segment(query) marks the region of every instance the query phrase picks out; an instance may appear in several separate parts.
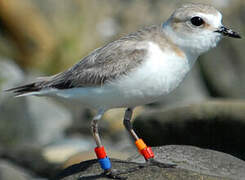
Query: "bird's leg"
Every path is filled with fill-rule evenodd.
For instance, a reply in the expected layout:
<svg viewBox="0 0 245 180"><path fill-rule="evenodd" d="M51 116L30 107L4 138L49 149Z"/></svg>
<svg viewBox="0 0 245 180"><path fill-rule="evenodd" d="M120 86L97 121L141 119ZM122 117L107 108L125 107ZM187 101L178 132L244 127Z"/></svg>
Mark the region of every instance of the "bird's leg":
<svg viewBox="0 0 245 180"><path fill-rule="evenodd" d="M132 127L131 121L133 112L133 108L127 108L125 112L124 121L123 120L124 125L127 130L131 135L134 138L135 142L136 145L140 153L144 157L146 161L146 165L154 165L159 167L168 168L175 167L176 165L171 164L167 164L159 162L154 159L154 154L151 148L152 147L147 146L142 139L139 138L135 132Z"/></svg>
<svg viewBox="0 0 245 180"><path fill-rule="evenodd" d="M98 122L102 117L104 113L104 110L99 110L99 111L96 116L93 117L91 124L91 130L96 143L97 147L101 147L102 145L98 131Z"/></svg>
<svg viewBox="0 0 245 180"><path fill-rule="evenodd" d="M111 162L109 158L110 157L107 157L104 146L102 145L98 130L98 122L102 117L105 111L106 110L101 109L97 114L92 120L91 125L91 130L96 143L97 147L94 149L100 165L104 172L103 174L108 177L114 179L123 179L119 176L118 175L119 173L114 170L111 169Z"/></svg>
<svg viewBox="0 0 245 180"><path fill-rule="evenodd" d="M133 110L133 108L127 108L125 112L124 121L123 120L124 125L127 130L131 135L134 138L135 142L136 145L138 149L141 154L142 155L143 155L146 161L147 161L152 158L154 158L154 154L151 148L152 147L147 147L143 140L139 138L135 132L132 127L131 121Z"/></svg>

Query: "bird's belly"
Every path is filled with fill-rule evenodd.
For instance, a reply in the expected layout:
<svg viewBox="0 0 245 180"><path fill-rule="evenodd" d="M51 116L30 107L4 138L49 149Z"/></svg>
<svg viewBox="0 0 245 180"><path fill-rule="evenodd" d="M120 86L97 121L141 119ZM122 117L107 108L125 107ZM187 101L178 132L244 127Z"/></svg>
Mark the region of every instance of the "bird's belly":
<svg viewBox="0 0 245 180"><path fill-rule="evenodd" d="M162 72L150 73L146 76L138 76L140 77L135 79L132 77L127 80L115 85L115 87L110 87L116 91L118 92L112 94L117 94L118 98L115 97L116 101L124 105L125 106L134 106L151 103L157 101L160 97L165 95L169 93L177 87L186 75L187 71L178 71L165 73L163 70Z"/></svg>
<svg viewBox="0 0 245 180"><path fill-rule="evenodd" d="M128 107L132 107L140 105L146 104L157 101L159 97L167 94L177 87L183 79L189 70L189 66L183 62L179 63L180 62L175 63L173 62L167 65L163 63L165 66L161 65L156 68L150 69L149 66L146 66L133 73L130 73L122 78L107 84L101 87L75 88L69 90L59 91L57 95L71 99L75 99L80 101L87 105L97 108L105 108Z"/></svg>
<svg viewBox="0 0 245 180"><path fill-rule="evenodd" d="M104 108L131 107L151 103L157 101L159 97L167 94L177 87L184 77L188 70L184 71L167 72L163 70L155 73L149 72L144 75L128 76L123 79L108 84L101 87L78 88L74 88L69 90L58 91L56 95L66 98L71 99L78 100L86 105L91 106L97 108Z"/></svg>

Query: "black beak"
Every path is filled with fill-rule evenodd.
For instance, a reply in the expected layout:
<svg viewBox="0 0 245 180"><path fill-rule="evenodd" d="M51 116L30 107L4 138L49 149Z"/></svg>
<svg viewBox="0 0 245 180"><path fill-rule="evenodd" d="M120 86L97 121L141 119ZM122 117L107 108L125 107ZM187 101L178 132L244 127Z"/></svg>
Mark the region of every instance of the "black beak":
<svg viewBox="0 0 245 180"><path fill-rule="evenodd" d="M214 31L220 33L224 36L226 36L236 38L241 38L241 36L236 32L234 32L234 31L223 26L221 26L218 30Z"/></svg>

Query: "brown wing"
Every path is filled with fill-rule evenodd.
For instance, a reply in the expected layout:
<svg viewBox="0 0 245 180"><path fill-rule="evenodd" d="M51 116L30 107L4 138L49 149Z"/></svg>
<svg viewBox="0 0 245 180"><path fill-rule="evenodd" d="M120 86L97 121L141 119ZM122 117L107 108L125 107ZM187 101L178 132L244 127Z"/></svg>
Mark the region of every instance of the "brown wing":
<svg viewBox="0 0 245 180"><path fill-rule="evenodd" d="M128 73L139 65L140 65L143 60L146 53L146 48L136 48L139 46L139 42L116 41L116 42L111 43L104 47L96 50L88 56L83 59L78 63L68 70L55 76L47 82L43 84L43 86L61 89L64 89L78 87L100 86L104 84L109 81L116 79L123 75Z"/></svg>

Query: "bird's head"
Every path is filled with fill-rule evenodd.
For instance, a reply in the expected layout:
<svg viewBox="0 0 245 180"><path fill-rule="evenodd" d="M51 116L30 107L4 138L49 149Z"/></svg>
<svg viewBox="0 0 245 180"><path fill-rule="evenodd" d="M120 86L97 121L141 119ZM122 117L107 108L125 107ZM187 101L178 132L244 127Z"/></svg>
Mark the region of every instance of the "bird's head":
<svg viewBox="0 0 245 180"><path fill-rule="evenodd" d="M217 10L213 7L209 5L196 3L189 3L191 4L186 4L182 6L176 10L174 12L168 20L163 24L163 28L167 34L171 37L172 41L186 51L192 51L195 53L200 54L216 46L220 39L225 36L236 38L241 38L239 34L230 29L229 29L222 25L222 14Z"/></svg>

